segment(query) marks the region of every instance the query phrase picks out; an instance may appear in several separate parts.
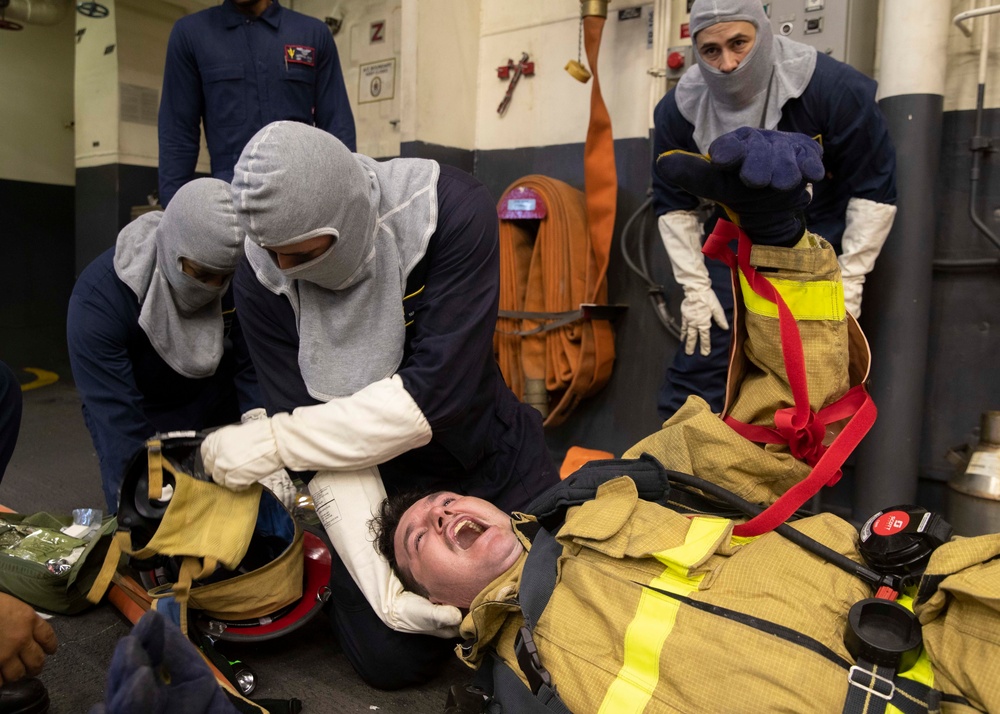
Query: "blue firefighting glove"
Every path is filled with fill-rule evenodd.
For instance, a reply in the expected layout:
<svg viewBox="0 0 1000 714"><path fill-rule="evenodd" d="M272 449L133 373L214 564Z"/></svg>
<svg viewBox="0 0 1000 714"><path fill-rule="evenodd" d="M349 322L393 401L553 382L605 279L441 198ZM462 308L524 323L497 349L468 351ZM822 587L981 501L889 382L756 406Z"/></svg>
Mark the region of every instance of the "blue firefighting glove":
<svg viewBox="0 0 1000 714"><path fill-rule="evenodd" d="M722 204L733 219L755 243L785 246L794 245L805 231L804 211L811 199L806 184L822 179L826 173L822 163L822 146L805 135L744 127L718 137L710 146L708 156L679 151L666 152L657 159L657 169L662 177L696 196Z"/></svg>
<svg viewBox="0 0 1000 714"><path fill-rule="evenodd" d="M106 703L91 710L91 714L167 714L181 712L188 714L239 714L218 684L213 674L194 646L177 627L156 611L150 611L143 616L130 634L120 640L115 650L109 670Z"/></svg>

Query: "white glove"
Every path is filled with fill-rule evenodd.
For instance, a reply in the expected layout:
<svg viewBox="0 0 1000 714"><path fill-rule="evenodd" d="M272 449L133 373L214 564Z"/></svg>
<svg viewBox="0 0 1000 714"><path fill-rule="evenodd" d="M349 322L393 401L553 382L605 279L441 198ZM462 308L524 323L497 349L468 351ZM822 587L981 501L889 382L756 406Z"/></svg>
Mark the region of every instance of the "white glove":
<svg viewBox="0 0 1000 714"><path fill-rule="evenodd" d="M671 211L659 217L658 228L672 266L674 278L686 293L681 306L682 321L681 328L681 340L688 355L693 354L700 340L700 355L708 356L711 349L710 332L713 321L724 329L730 329L722 307L712 288L711 281L701 250L702 228L694 211Z"/></svg>
<svg viewBox="0 0 1000 714"><path fill-rule="evenodd" d="M429 442L433 433L422 412L403 386L401 378L397 375L371 384L351 396L334 399L327 403L297 408L291 414L281 413L267 419L255 419L240 425L227 426L208 435L200 447L206 471L216 482L234 490L241 490L284 467L294 470L350 470L376 465Z"/></svg>
<svg viewBox="0 0 1000 714"><path fill-rule="evenodd" d="M332 544L358 586L381 620L392 629L403 632L431 634L441 637L456 637L462 618L460 610L453 606L432 604L428 599L406 590L383 557L379 555L369 537L368 523L386 494L376 466L351 472L321 472L310 481L309 487L317 512Z"/></svg>
<svg viewBox="0 0 1000 714"><path fill-rule="evenodd" d="M250 421L267 418L267 414L265 409L261 407L257 407L244 412L241 416L241 424Z"/></svg>
<svg viewBox="0 0 1000 714"><path fill-rule="evenodd" d="M861 313L862 293L866 275L870 273L892 227L897 208L893 205L879 203L862 198L852 197L848 203L846 212L845 229L842 240L842 254L838 257L844 289L845 308L857 318Z"/></svg>
<svg viewBox="0 0 1000 714"><path fill-rule="evenodd" d="M276 472L260 480L260 484L272 492L284 506L287 510L292 511L295 505L298 492L294 484L287 473L283 468Z"/></svg>
<svg viewBox="0 0 1000 714"><path fill-rule="evenodd" d="M277 446L272 431L270 418L250 420L242 424L227 426L210 433L203 441L200 448L205 471L210 474L215 482L233 490L243 490L282 469L284 465L278 455Z"/></svg>

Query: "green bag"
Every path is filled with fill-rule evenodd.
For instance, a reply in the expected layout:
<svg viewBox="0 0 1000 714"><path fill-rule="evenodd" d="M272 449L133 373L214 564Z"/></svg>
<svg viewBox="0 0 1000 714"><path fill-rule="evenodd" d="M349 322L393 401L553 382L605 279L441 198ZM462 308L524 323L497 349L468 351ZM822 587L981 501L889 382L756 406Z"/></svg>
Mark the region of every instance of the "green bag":
<svg viewBox="0 0 1000 714"><path fill-rule="evenodd" d="M85 598L99 573L112 539L117 524L114 516L104 519L98 533L85 545L82 553L66 573L54 574L44 564L12 555L5 548L0 548L0 591L7 593L39 609L61 614L76 614L93 605ZM0 513L0 519L11 525L27 525L55 530L73 524L72 516L56 516L46 513L30 514Z"/></svg>

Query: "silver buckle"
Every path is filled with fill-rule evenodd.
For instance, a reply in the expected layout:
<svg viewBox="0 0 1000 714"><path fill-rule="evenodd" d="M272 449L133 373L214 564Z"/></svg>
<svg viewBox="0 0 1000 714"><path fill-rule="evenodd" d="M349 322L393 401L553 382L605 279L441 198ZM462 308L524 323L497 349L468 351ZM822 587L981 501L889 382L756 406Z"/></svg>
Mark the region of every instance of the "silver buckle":
<svg viewBox="0 0 1000 714"><path fill-rule="evenodd" d="M848 677L849 685L870 693L889 702L893 698L895 691L895 685L892 679L879 675L872 671L863 668L857 665L854 665L849 668ZM877 680L871 685L867 685L854 679L855 672L860 672ZM876 688L875 684L879 681L886 683L889 689L888 694Z"/></svg>

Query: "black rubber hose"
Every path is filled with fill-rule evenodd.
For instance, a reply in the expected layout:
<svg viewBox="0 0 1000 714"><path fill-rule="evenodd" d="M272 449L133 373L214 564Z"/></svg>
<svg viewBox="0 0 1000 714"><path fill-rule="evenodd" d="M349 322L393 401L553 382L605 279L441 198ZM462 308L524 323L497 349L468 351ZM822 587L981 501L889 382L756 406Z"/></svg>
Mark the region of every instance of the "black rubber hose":
<svg viewBox="0 0 1000 714"><path fill-rule="evenodd" d="M622 230L620 245L621 254L627 266L646 283L648 295L658 318L670 335L680 342L680 326L670 312L663 286L655 283L649 273L641 246L639 252L640 265L635 262L629 252L628 241L632 226L639 217L643 215L652 203L651 194L628 219Z"/></svg>

